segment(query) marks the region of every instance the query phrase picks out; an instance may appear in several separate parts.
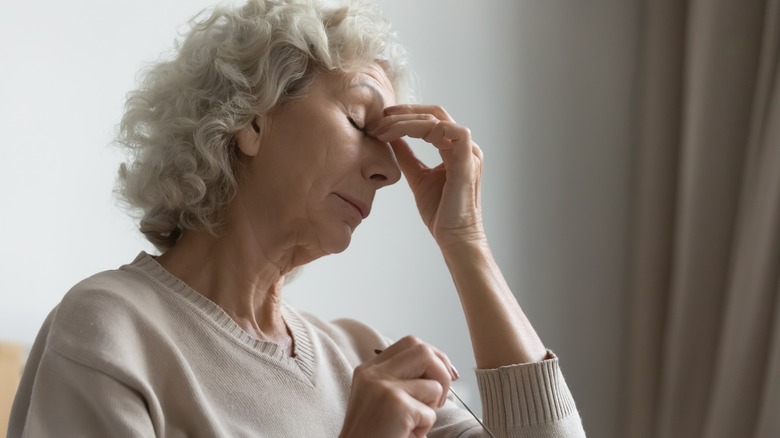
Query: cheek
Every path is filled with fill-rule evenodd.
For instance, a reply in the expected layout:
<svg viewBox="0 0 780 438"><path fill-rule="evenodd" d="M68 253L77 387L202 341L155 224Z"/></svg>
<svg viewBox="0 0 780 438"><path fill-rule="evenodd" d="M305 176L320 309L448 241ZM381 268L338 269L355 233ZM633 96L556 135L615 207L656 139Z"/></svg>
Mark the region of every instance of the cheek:
<svg viewBox="0 0 780 438"><path fill-rule="evenodd" d="M332 132L324 139L320 139L319 144L320 150L316 152L318 157L312 171L319 175L318 177L323 183L327 181L334 183L351 176L354 172L359 171L360 161L360 150L361 144L359 135L363 135L356 132L344 132L340 131Z"/></svg>
<svg viewBox="0 0 780 438"><path fill-rule="evenodd" d="M338 115L311 120L314 122L303 128L299 127L287 127L290 134L271 145L274 150L268 155L268 175L273 175L273 181L268 181L275 192L293 205L296 210L304 206L306 215L310 216L324 208L323 203L327 203L329 194L337 190L345 190L360 172L360 152L362 135L345 122L341 123Z"/></svg>

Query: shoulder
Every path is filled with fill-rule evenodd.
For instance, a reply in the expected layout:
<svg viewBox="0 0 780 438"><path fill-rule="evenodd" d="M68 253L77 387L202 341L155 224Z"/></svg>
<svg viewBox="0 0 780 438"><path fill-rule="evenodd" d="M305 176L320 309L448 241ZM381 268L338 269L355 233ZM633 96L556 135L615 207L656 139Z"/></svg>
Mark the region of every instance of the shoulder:
<svg viewBox="0 0 780 438"><path fill-rule="evenodd" d="M63 309L85 311L91 314L96 310L117 312L129 306L143 305L144 301L152 296L157 295L153 282L139 273L123 269L100 272L74 285L65 295L60 305L58 313L63 311Z"/></svg>
<svg viewBox="0 0 780 438"><path fill-rule="evenodd" d="M313 327L316 333L329 339L346 355L355 366L376 355L375 350L385 348L390 344L389 340L378 331L366 323L353 319L343 318L330 321L326 321L306 312L297 311L299 315Z"/></svg>
<svg viewBox="0 0 780 438"><path fill-rule="evenodd" d="M84 364L88 361L111 361L134 354L140 350L144 344L144 338L152 322L159 317L163 307L163 298L153 282L139 273L123 269L118 269L99 273L76 284L64 297L55 310L50 324L47 345L58 352Z"/></svg>
<svg viewBox="0 0 780 438"><path fill-rule="evenodd" d="M143 313L147 310L154 308L154 304L161 299L159 291L153 281L136 272L123 269L118 269L99 273L84 280L75 285L64 297L58 307L54 321L54 325L58 327L65 323L92 324L113 324L132 317L137 313Z"/></svg>

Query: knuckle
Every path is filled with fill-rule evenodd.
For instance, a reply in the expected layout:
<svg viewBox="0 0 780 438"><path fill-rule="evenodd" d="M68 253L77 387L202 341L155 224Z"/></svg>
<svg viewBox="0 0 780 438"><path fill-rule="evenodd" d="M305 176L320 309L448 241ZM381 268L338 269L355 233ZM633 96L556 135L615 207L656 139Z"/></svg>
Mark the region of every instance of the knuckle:
<svg viewBox="0 0 780 438"><path fill-rule="evenodd" d="M403 390L389 385L385 385L381 393L382 403L386 408L394 412L399 412L407 409L407 403Z"/></svg>
<svg viewBox="0 0 780 438"><path fill-rule="evenodd" d="M416 347L426 360L438 360L435 349L431 345L424 343L416 345Z"/></svg>
<svg viewBox="0 0 780 438"><path fill-rule="evenodd" d="M421 425L417 427L421 432L420 436L424 437L433 425L436 420L436 413L434 409L428 406L423 405L419 407L416 411L415 416L416 416L415 425Z"/></svg>
<svg viewBox="0 0 780 438"><path fill-rule="evenodd" d="M401 339L401 341L406 345L415 346L422 344L423 344L423 341L413 335L408 335Z"/></svg>
<svg viewBox="0 0 780 438"><path fill-rule="evenodd" d="M415 346L417 350L426 355L431 355L433 354L433 350L431 346L423 342L421 342Z"/></svg>
<svg viewBox="0 0 780 438"><path fill-rule="evenodd" d="M396 388L390 381L383 379L377 378L373 375L369 377L364 375L360 381L353 384L353 386L357 388L359 387L362 392L369 394L373 394L373 397L382 401L382 403L392 403L393 401L401 398L399 393L400 389Z"/></svg>
<svg viewBox="0 0 780 438"><path fill-rule="evenodd" d="M353 380L356 382L367 380L370 376L371 372L369 366L365 364L361 364L356 367L353 372Z"/></svg>
<svg viewBox="0 0 780 438"><path fill-rule="evenodd" d="M438 398L442 396L445 390L444 386L441 382L434 380L432 384L433 388L432 389L434 390L437 397Z"/></svg>
<svg viewBox="0 0 780 438"><path fill-rule="evenodd" d="M380 381L380 378L382 374L377 368L377 365L369 364L360 364L353 372L353 384L369 384L372 382Z"/></svg>
<svg viewBox="0 0 780 438"><path fill-rule="evenodd" d="M396 400L400 399L400 390L387 381L377 381L375 384L376 388L381 394L382 397L387 400Z"/></svg>
<svg viewBox="0 0 780 438"><path fill-rule="evenodd" d="M419 422L418 417L422 417L423 415L422 413L418 413L411 411L406 415L404 416L403 422L405 430L412 431L412 436L416 438L424 436L414 432L416 428Z"/></svg>

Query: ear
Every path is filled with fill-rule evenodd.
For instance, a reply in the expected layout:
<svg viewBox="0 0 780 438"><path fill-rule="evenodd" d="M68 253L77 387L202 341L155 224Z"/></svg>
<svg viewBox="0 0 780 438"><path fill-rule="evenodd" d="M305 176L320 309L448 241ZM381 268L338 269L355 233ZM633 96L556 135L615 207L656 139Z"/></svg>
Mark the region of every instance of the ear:
<svg viewBox="0 0 780 438"><path fill-rule="evenodd" d="M251 156L256 156L259 151L261 143L263 130L262 125L263 119L259 116L255 116L249 124L248 124L239 131L236 136L236 143L238 148L244 155Z"/></svg>

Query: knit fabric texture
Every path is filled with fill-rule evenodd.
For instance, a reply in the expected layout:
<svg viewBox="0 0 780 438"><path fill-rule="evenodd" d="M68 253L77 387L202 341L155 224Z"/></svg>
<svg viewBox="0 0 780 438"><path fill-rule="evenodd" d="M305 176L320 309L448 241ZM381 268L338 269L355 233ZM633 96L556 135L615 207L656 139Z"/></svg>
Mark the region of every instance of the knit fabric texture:
<svg viewBox="0 0 780 438"><path fill-rule="evenodd" d="M283 304L283 317L295 341L293 358L275 344L249 336L220 307L166 271L152 256L142 252L131 264L90 277L76 285L46 319L33 346L11 413L8 437L77 436L243 437L338 437L345 415L354 368L389 345L385 337L361 322L348 319L325 322ZM581 421L558 365L557 357L543 362L476 371L486 424L497 437L584 437ZM484 437L482 427L451 398L437 413L437 422L428 437Z"/></svg>

